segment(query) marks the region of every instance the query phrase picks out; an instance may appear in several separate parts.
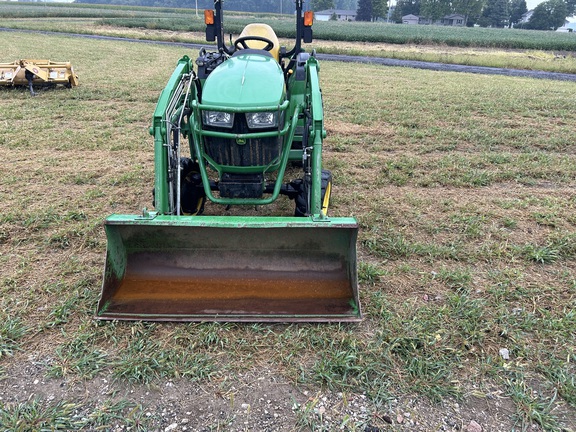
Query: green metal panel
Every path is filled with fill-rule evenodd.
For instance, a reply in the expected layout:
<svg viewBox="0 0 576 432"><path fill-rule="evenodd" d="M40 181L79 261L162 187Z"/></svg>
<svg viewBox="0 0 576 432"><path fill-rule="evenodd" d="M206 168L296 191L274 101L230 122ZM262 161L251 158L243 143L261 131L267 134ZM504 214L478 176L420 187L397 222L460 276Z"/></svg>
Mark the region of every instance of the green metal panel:
<svg viewBox="0 0 576 432"><path fill-rule="evenodd" d="M323 139L326 134L323 123L323 109L322 96L319 83L319 66L317 60L312 57L306 63L310 95L310 107L312 118L312 129L310 132L310 138L312 141L313 150L312 155L311 207L310 212L315 215L320 215L321 211L321 182L322 160L322 151Z"/></svg>
<svg viewBox="0 0 576 432"><path fill-rule="evenodd" d="M106 226L123 225L148 226L173 226L196 227L241 228L306 228L310 229L323 228L357 228L357 222L355 218L351 217L343 217L327 218L320 222L310 217L258 216L179 216L161 215L151 212L149 217L145 217L138 215L130 215L114 214L108 217L105 222Z"/></svg>
<svg viewBox="0 0 576 432"><path fill-rule="evenodd" d="M284 98L284 80L282 71L279 65L273 58L256 54L247 54L233 57L224 62L209 75L204 84L202 96L202 103L208 105L238 107L244 112L252 107L263 106L278 106Z"/></svg>

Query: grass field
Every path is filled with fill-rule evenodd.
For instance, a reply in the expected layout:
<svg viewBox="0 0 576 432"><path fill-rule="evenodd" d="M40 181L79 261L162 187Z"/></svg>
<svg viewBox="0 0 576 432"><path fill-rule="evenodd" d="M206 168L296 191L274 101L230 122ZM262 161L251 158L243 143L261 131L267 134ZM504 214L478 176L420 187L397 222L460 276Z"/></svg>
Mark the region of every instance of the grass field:
<svg viewBox="0 0 576 432"><path fill-rule="evenodd" d="M458 404L460 422L480 403L498 419L485 419L485 431L527 430L566 431L576 423L576 246L574 115L574 83L424 71L327 62L320 65L328 133L324 162L334 175L332 216L356 216L361 226L359 242L359 278L365 320L358 325L164 324L97 322L92 319L100 289L106 242L101 222L110 213L135 213L150 205L153 176L153 153L148 128L157 97L180 55L190 54L179 48L6 32L1 61L23 57L72 60L81 82L79 88L46 90L33 99L25 89L0 89L0 156L3 166L0 189L0 424L7 430L96 430L122 426L143 430L165 428L169 423L154 411L150 394L137 399L131 391L158 392L169 388L214 386L210 397L225 401L227 419L209 419L196 430L244 430L241 421L252 422L238 398L249 375L289 386L291 393L274 401L285 413L286 430L365 430L366 425L394 430L442 430L443 422L431 414ZM325 413L319 409L324 394L339 400L339 408ZM345 414L352 400L366 400L362 417ZM90 386L107 381L106 393L88 397ZM86 393L64 392L80 382ZM38 392L34 378L54 390ZM399 419L410 412L416 424Z"/></svg>
<svg viewBox="0 0 576 432"><path fill-rule="evenodd" d="M564 33L503 29L432 26L412 26L381 23L347 22L317 21L314 26L314 34L317 39L336 41L347 41L402 44L430 44L463 47L504 48L513 49L558 50L573 51L576 46L576 39L573 35ZM181 18L177 19L115 18L102 19L103 24L128 27L144 27L177 31L193 31L202 26L190 19ZM259 21L272 25L279 37L290 38L294 33L294 26L292 20L266 17L261 17ZM226 20L227 29L236 34L240 33L246 24L253 21L253 17L233 17Z"/></svg>
<svg viewBox="0 0 576 432"><path fill-rule="evenodd" d="M573 34L563 33L506 29L472 28L457 28L438 26L415 26L353 22L345 23L316 21L314 28L314 34L317 39L337 41L349 41L406 44L443 44L451 46L573 51L576 47L576 39ZM49 6L35 3L23 4L0 3L0 17L8 18L75 17L93 17L104 18L104 24L131 27L145 27L179 31L194 31L203 30L203 25L193 9L155 8L74 4L53 4ZM258 20L272 25L279 37L293 38L294 26L291 17L284 15L260 14L245 14L229 12L226 24L229 31L238 34L246 24Z"/></svg>
<svg viewBox="0 0 576 432"><path fill-rule="evenodd" d="M315 40L312 46L318 52L373 56L468 65L576 73L576 37L572 34L564 33L507 29L461 28L452 28L437 26L413 26L378 23L350 23L316 22L313 27ZM0 2L0 27L94 34L157 40L204 43L204 27L201 12L197 18L194 10L189 9L130 7L62 3L58 4ZM226 31L239 35L244 25L255 20L271 24L281 38L292 37L294 26L292 17L266 14L245 14L226 12Z"/></svg>

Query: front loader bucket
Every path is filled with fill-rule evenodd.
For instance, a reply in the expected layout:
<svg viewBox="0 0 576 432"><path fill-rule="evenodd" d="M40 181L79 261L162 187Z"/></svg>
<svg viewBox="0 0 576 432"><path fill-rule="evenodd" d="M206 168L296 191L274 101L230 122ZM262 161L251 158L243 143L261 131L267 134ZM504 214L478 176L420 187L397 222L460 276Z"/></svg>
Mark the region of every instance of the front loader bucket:
<svg viewBox="0 0 576 432"><path fill-rule="evenodd" d="M107 219L105 225L108 243L103 287L96 318L110 319L165 321L224 321L273 322L310 321L329 322L359 321L361 317L357 286L356 255L357 222L352 218L335 218L316 221L311 218L273 217L152 216L148 218L115 214Z"/></svg>

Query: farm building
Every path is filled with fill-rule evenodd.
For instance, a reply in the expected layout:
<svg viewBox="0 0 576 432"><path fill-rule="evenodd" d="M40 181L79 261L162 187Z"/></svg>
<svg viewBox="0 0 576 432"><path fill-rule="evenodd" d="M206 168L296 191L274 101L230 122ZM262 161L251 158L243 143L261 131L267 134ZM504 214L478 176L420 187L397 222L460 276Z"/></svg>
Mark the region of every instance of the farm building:
<svg viewBox="0 0 576 432"><path fill-rule="evenodd" d="M459 14L453 14L447 15L442 18L438 20L433 20L429 18L410 14L402 17L402 23L405 24L435 25L450 26L466 26L466 16Z"/></svg>
<svg viewBox="0 0 576 432"><path fill-rule="evenodd" d="M445 16L442 20L442 25L453 26L465 26L466 24L466 18L464 15L458 14L452 14Z"/></svg>
<svg viewBox="0 0 576 432"><path fill-rule="evenodd" d="M321 11L315 12L315 18L319 21L327 21L334 17L339 21L355 21L357 13L355 10L346 10L330 9Z"/></svg>
<svg viewBox="0 0 576 432"><path fill-rule="evenodd" d="M411 24L409 25L419 24L419 16L413 15L414 14L410 14L402 17L402 24Z"/></svg>

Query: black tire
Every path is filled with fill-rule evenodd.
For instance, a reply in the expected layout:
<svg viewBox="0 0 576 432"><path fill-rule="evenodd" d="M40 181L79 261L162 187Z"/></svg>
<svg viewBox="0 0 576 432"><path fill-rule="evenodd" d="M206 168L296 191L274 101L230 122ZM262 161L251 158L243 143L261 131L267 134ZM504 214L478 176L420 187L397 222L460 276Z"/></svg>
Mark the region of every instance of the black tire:
<svg viewBox="0 0 576 432"><path fill-rule="evenodd" d="M308 191L309 185L304 180L300 179L292 183L293 187L297 188L299 192L295 199L295 216L300 217L308 216ZM322 208L325 214L327 213L329 201L331 193L332 181L332 173L328 170L322 170L321 192Z"/></svg>
<svg viewBox="0 0 576 432"><path fill-rule="evenodd" d="M180 189L180 202L181 214L188 215L199 215L203 213L206 197L198 164L189 158L180 158L181 171L180 174L181 178Z"/></svg>

